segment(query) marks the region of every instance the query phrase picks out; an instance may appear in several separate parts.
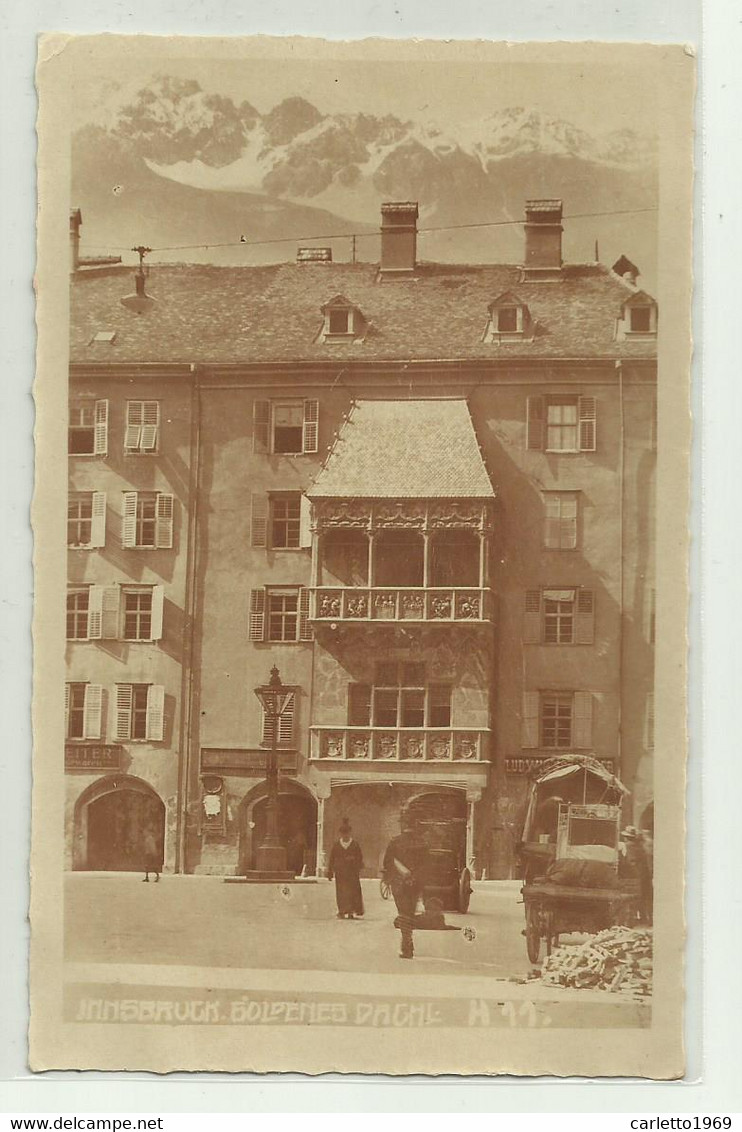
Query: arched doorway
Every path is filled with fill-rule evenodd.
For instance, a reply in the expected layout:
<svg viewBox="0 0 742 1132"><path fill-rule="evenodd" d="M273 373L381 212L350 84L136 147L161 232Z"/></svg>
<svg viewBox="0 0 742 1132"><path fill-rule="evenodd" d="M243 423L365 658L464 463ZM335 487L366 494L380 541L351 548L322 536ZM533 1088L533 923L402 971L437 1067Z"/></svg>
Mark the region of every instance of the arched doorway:
<svg viewBox="0 0 742 1132"><path fill-rule="evenodd" d="M317 833L317 801L301 784L291 781L281 781L279 789L279 835L287 853L287 866L296 876L304 871L307 876L315 872ZM239 862L239 872L244 873L257 867L257 850L265 834L267 817L267 800L265 783L248 793L241 806Z"/></svg>
<svg viewBox="0 0 742 1132"><path fill-rule="evenodd" d="M74 867L80 870L101 871L143 871L146 865L162 867L164 856L165 822L165 805L152 788L140 779L127 776L120 776L95 782L79 799L76 809L76 837L77 857Z"/></svg>

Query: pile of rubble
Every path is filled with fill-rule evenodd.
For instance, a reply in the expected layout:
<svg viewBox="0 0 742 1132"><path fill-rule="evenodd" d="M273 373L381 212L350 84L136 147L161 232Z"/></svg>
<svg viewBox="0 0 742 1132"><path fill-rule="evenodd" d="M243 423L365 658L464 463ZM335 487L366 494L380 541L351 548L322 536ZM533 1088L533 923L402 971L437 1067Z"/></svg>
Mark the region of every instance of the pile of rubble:
<svg viewBox="0 0 742 1132"><path fill-rule="evenodd" d="M541 974L544 984L581 988L604 989L615 992L631 993L641 997L651 995L653 965L652 954L652 932L648 929L637 929L615 926L590 936L582 944L557 947L544 961Z"/></svg>

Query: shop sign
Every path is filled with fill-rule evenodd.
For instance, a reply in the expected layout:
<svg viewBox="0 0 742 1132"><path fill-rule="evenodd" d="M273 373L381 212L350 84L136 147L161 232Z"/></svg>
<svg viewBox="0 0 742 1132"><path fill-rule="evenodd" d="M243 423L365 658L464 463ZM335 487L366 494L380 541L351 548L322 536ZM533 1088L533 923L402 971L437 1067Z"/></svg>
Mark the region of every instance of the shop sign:
<svg viewBox="0 0 742 1132"><path fill-rule="evenodd" d="M513 775L528 775L544 766L549 761L552 756L545 756L541 757L522 757L506 758L504 761L505 773ZM611 774L615 773L613 759L602 758L595 760L602 764Z"/></svg>
<svg viewBox="0 0 742 1132"><path fill-rule="evenodd" d="M85 744L67 744L65 748L65 770L88 770L92 771L105 770L120 770L123 749L120 745L100 744L89 745Z"/></svg>
<svg viewBox="0 0 742 1132"><path fill-rule="evenodd" d="M265 775L268 752L263 749L241 749L201 748L201 772L253 776ZM278 754L279 770L288 773L297 773L297 752L292 750L280 750Z"/></svg>

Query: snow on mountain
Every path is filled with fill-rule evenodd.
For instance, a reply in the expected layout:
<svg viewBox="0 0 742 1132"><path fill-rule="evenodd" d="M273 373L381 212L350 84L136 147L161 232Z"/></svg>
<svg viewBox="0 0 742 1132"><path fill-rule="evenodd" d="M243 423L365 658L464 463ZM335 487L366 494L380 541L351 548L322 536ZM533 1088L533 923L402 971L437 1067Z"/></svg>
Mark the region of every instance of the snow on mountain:
<svg viewBox="0 0 742 1132"><path fill-rule="evenodd" d="M114 132L123 142L134 146L153 172L179 183L213 191L262 192L287 199L307 201L328 195L344 197L370 179L380 190L389 179L388 163L399 169L398 150L414 170L423 169L435 182L446 177L444 170L468 167L474 177L506 159L532 154L569 157L618 168L637 169L655 162L652 140L627 129L596 137L565 121L522 107L501 109L458 126L454 137L433 123L404 122L391 115L381 118L361 113L326 116L304 98L288 98L262 117L248 101L237 106L228 98L203 92L197 82L161 77L121 111Z"/></svg>

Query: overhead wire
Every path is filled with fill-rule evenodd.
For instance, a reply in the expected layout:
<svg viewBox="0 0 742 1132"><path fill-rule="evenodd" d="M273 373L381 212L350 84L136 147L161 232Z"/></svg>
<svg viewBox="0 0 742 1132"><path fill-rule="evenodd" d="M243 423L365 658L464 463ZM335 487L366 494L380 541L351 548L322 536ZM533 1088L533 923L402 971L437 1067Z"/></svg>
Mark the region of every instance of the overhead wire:
<svg viewBox="0 0 742 1132"><path fill-rule="evenodd" d="M174 251L205 250L238 247L252 247L309 241L366 238L379 238L379 231L350 231L346 232L278 237L271 239L252 240L240 239L235 241L154 247L150 248L150 254ZM507 220L472 222L459 224L424 227L418 228L418 235L422 234L469 229L522 225L523 218ZM562 220L585 219L659 212L657 206L628 209L581 213L562 216ZM109 251L132 251L131 247L106 245Z"/></svg>

